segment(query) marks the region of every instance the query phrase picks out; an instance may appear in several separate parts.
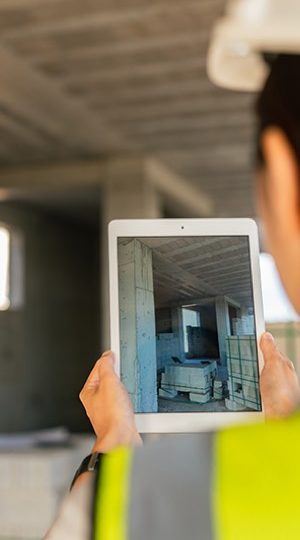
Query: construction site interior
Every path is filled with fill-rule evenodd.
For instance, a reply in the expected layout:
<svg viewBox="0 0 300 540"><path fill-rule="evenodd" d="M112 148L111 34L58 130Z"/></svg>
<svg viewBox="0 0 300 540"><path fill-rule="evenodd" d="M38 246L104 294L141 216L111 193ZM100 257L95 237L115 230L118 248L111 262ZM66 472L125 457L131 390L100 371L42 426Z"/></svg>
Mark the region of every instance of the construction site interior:
<svg viewBox="0 0 300 540"><path fill-rule="evenodd" d="M261 406L259 394L257 348L255 334L254 311L248 237L236 237L134 238L120 239L118 247L121 354L121 376L131 396L136 412L220 412L249 410L260 410Z"/></svg>

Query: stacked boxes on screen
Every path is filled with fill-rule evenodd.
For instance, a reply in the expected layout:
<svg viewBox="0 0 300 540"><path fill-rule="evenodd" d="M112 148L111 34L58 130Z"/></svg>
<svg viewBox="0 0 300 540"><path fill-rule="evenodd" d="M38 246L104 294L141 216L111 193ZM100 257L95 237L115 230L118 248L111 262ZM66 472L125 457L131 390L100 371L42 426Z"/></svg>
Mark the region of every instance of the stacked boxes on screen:
<svg viewBox="0 0 300 540"><path fill-rule="evenodd" d="M165 371L162 375L161 387L158 394L162 397L175 397L180 392L185 392L189 393L189 399L194 402L201 403L206 403L212 398L213 384L213 380L217 371L217 365L215 361L210 362L205 362L197 364L187 364L180 366L166 366Z"/></svg>
<svg viewBox="0 0 300 540"><path fill-rule="evenodd" d="M229 410L238 410L250 408L256 410L260 410L260 403L257 354L256 344L256 340L254 335L242 336L233 336L227 337L227 358L229 398L224 402Z"/></svg>
<svg viewBox="0 0 300 540"><path fill-rule="evenodd" d="M215 379L213 383L213 398L217 400L222 400L224 395L223 382L220 380Z"/></svg>

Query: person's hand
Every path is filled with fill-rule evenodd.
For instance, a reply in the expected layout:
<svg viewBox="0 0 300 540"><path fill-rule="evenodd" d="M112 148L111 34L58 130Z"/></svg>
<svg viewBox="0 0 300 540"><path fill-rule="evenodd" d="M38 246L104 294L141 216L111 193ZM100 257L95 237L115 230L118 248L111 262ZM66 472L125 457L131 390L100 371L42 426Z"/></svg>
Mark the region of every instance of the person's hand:
<svg viewBox="0 0 300 540"><path fill-rule="evenodd" d="M113 355L109 350L97 361L86 382L79 396L94 429L96 436L96 442L92 452L105 452L110 450L119 446L132 446L141 444L141 439L136 429L133 409L131 403L128 393L115 372Z"/></svg>
<svg viewBox="0 0 300 540"><path fill-rule="evenodd" d="M280 418L290 415L300 405L300 389L298 377L291 361L279 351L272 335L268 332L262 335L260 346L264 359L264 367L261 374L260 385L262 398L267 419Z"/></svg>

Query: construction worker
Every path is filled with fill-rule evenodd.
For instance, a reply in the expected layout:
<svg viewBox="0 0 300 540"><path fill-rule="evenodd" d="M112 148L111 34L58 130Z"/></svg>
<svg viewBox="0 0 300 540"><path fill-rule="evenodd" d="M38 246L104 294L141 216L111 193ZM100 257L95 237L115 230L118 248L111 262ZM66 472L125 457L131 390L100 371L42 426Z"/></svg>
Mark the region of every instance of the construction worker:
<svg viewBox="0 0 300 540"><path fill-rule="evenodd" d="M299 494L300 478L300 414L297 410L300 400L299 382L291 362L279 352L270 334L265 334L260 341L265 363L261 378L261 390L266 414L270 421L256 425L239 426L208 434L167 437L140 448L141 440L135 428L134 417L128 394L115 374L112 355L109 351L97 362L79 396L96 433L96 441L91 456L84 461L76 477L73 489L63 504L59 517L47 536L48 540L82 540L92 537L98 540L179 540L185 539L214 540L300 540ZM255 90L262 88L257 107L259 119L257 203L264 226L268 248L275 259L285 288L296 310L300 313L300 89L300 0L240 0L231 4L226 16L216 28L209 54L209 74L217 83L229 88Z"/></svg>

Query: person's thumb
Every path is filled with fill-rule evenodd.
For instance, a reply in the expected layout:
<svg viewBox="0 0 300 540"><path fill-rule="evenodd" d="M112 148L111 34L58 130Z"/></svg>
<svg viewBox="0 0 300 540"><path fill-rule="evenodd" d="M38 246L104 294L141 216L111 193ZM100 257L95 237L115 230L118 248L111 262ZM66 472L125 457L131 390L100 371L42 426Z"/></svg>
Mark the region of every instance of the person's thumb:
<svg viewBox="0 0 300 540"><path fill-rule="evenodd" d="M109 370L114 371L114 363L115 365L114 359L114 355L111 351L107 351L102 354L102 355L98 363L98 369L100 377L101 377L101 372L108 369Z"/></svg>
<svg viewBox="0 0 300 540"><path fill-rule="evenodd" d="M95 392L99 386L101 378L107 372L114 372L114 356L111 351L107 351L102 354L101 359L98 359L88 377L80 393L80 399L83 400L86 395L90 394Z"/></svg>
<svg viewBox="0 0 300 540"><path fill-rule="evenodd" d="M267 332L265 332L262 336L260 342L260 347L263 354L265 364L267 364L275 358L276 358L277 347L274 339L271 333Z"/></svg>

